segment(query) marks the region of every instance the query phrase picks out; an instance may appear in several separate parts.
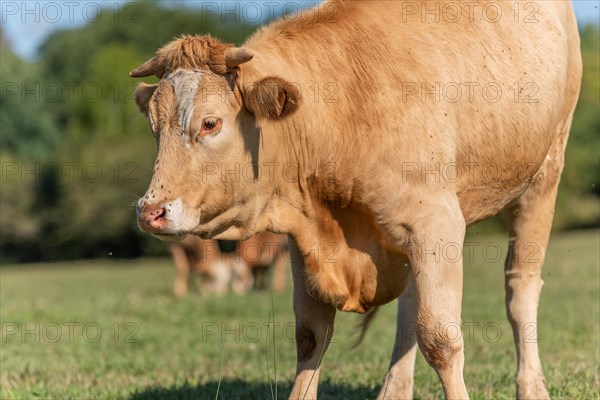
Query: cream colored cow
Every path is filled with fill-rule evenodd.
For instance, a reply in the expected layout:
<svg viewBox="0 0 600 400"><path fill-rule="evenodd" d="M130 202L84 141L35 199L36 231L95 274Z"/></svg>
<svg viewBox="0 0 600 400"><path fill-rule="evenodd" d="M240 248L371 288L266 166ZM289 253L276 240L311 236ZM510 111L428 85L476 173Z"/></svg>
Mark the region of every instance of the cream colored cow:
<svg viewBox="0 0 600 400"><path fill-rule="evenodd" d="M191 235L180 241L171 243L169 247L175 266L176 274L174 286L174 294L178 297L187 295L189 282L195 273L202 278L200 286L203 294L224 294L231 289L234 293L241 294L245 293L251 289L253 285L260 289L266 289L268 285L266 277L269 267L273 267L271 288L276 292L281 292L285 289L286 271L288 260L285 249L287 241L285 235L277 235L267 232L263 232L245 241L237 243L229 252L223 252L215 239L205 239Z"/></svg>
<svg viewBox="0 0 600 400"><path fill-rule="evenodd" d="M138 202L138 222L142 229L166 240L190 233L206 238L241 240L266 230L291 236L298 364L292 398L316 398L320 359L332 335L335 310L362 312L400 297L398 324L416 323L416 336L399 334L381 398L411 398L416 343L439 376L447 399L468 397L463 378L463 340L447 327L461 327L462 267L461 250L466 226L504 211L508 218L510 251L506 263L506 311L513 328L518 357L517 394L520 398L548 398L535 337L524 338L526 326L536 323L543 260L546 252L565 148L580 87L582 69L577 24L569 1L535 1L533 17L529 1L417 2L332 0L300 15L268 24L238 49L207 36L185 36L166 45L151 59L130 73L134 77L155 75L161 79L157 85L139 85L136 97L140 110L148 115L159 150L149 191Z"/></svg>

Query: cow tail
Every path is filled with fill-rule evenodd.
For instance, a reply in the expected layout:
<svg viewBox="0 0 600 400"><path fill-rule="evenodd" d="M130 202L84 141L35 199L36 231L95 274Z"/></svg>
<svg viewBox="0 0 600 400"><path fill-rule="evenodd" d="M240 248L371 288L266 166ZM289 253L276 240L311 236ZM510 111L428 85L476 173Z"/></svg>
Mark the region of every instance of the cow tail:
<svg viewBox="0 0 600 400"><path fill-rule="evenodd" d="M366 313L360 316L359 330L359 336L352 347L358 347L362 342L370 325L374 318L376 314L379 307L373 307L368 309Z"/></svg>

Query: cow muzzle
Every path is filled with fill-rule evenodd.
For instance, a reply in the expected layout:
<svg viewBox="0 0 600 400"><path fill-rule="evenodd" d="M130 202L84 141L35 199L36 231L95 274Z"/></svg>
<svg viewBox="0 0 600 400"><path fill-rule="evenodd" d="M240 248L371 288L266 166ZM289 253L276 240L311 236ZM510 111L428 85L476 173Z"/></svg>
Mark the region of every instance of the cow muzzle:
<svg viewBox="0 0 600 400"><path fill-rule="evenodd" d="M165 206L158 204L147 204L147 203L141 206L139 204L136 208L137 218L139 227L144 231L153 234L157 234L164 233L169 224L167 218L167 209Z"/></svg>

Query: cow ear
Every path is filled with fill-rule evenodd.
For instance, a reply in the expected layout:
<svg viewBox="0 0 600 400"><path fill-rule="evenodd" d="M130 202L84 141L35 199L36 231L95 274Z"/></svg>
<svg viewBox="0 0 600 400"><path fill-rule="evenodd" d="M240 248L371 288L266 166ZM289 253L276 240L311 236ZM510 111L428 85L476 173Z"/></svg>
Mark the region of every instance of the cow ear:
<svg viewBox="0 0 600 400"><path fill-rule="evenodd" d="M301 99L300 90L296 85L276 77L268 77L247 86L244 95L244 103L249 111L258 118L276 119L284 117L296 111L300 104Z"/></svg>
<svg viewBox="0 0 600 400"><path fill-rule="evenodd" d="M137 87L135 94L135 100L137 105L140 112L148 116L149 102L154 93L158 86L158 84L148 85L150 84L141 83Z"/></svg>

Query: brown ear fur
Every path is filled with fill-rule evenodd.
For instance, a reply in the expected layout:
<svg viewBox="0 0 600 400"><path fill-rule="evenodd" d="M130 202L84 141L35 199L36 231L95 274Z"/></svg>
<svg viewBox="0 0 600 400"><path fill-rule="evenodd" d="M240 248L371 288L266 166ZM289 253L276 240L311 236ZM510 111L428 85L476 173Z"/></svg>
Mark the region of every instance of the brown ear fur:
<svg viewBox="0 0 600 400"><path fill-rule="evenodd" d="M244 96L244 102L249 111L258 118L276 119L284 117L292 113L299 107L301 98L300 91L297 86L280 78L274 77L267 77L248 86L245 91Z"/></svg>
<svg viewBox="0 0 600 400"><path fill-rule="evenodd" d="M141 77L155 75L159 78L170 72L180 69L189 69L208 68L213 72L220 75L226 74L230 69L226 64L226 51L233 45L223 43L213 38L209 35L199 36L184 35L167 44L158 50L155 57L147 61L137 68L130 72L130 77ZM242 59L239 63L244 62L244 56L248 62L251 57L251 53L245 49L241 49L244 53L239 55Z"/></svg>
<svg viewBox="0 0 600 400"><path fill-rule="evenodd" d="M137 105L140 112L148 116L149 102L151 98L158 86L158 84L148 85L150 84L140 83L137 87L135 94L135 100Z"/></svg>

